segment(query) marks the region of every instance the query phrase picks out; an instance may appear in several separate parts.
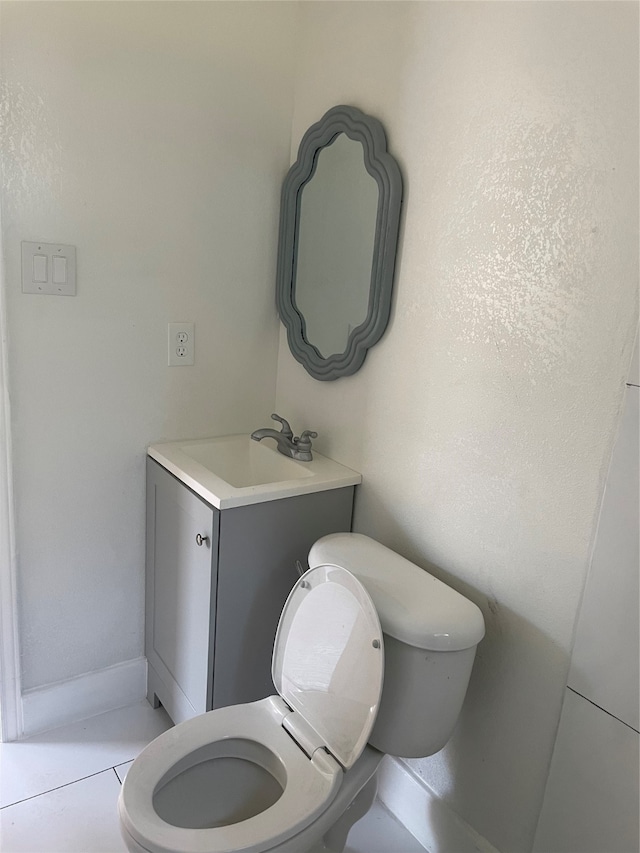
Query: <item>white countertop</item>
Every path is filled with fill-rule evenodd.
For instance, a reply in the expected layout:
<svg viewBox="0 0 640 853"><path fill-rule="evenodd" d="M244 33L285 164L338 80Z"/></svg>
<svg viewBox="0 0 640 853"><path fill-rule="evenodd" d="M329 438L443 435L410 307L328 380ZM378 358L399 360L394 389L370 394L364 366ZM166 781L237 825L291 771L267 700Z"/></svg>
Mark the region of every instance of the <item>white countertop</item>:
<svg viewBox="0 0 640 853"><path fill-rule="evenodd" d="M269 501L359 484L363 478L359 473L313 451L313 461L305 462L290 459L277 451L273 439L267 438L260 442L252 441L249 435L236 435L190 441L179 441L150 445L148 455L165 468L212 506L222 509Z"/></svg>

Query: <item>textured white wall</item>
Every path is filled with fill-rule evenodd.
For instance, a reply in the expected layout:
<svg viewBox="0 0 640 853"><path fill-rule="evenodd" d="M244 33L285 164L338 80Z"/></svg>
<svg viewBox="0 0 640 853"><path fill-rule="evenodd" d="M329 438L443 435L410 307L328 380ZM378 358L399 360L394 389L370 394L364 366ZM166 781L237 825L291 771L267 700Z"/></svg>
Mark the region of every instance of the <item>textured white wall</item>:
<svg viewBox="0 0 640 853"><path fill-rule="evenodd" d="M393 316L387 333L355 376L332 383L315 382L292 358L281 332L276 407L299 428L318 429L317 449L362 472L354 525L422 565L434 561L439 575L478 602L488 623L459 727L450 745L438 756L411 763L424 780L474 828L505 853L530 850L555 735L604 470L619 413L637 315L638 6L634 3L336 3L303 3L296 81L292 160L304 129L336 103L352 104L382 119L407 183Z"/></svg>
<svg viewBox="0 0 640 853"><path fill-rule="evenodd" d="M142 655L144 544L144 450L150 441L247 431L265 419L273 403L278 330L273 298L279 189L288 162L293 71L289 54L296 9L290 3L3 3L2 8L2 85L3 235L6 258L10 383L12 398L23 688L35 687ZM75 299L20 294L20 240L39 240L73 243L78 251L78 290ZM190 320L196 323L196 366L167 368L167 322Z"/></svg>

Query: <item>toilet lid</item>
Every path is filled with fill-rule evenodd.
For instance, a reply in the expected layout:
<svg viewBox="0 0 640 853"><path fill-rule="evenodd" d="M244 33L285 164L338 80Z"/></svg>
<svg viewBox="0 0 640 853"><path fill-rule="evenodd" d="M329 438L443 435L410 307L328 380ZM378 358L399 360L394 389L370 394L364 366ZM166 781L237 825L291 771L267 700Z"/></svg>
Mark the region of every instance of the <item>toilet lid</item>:
<svg viewBox="0 0 640 853"><path fill-rule="evenodd" d="M293 710L300 713L306 723L343 767L350 768L363 750L375 721L382 688L384 667L382 631L375 606L363 585L348 570L332 565L324 565L310 569L295 584L284 606L277 629L272 662L272 676L277 691Z"/></svg>

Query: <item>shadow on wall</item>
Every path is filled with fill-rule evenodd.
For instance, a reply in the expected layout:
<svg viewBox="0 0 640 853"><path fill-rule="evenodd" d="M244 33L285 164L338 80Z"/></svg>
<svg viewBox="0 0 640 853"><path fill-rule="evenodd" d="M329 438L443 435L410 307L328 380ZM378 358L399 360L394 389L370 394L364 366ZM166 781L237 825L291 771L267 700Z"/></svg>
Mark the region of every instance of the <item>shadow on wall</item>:
<svg viewBox="0 0 640 853"><path fill-rule="evenodd" d="M466 823L467 839L474 850L472 837L478 834L499 849L517 853L531 849L541 805L563 698L569 654L542 631L491 594L487 594L420 556L420 546L409 538L402 525L381 502L373 507L376 498L370 492L367 496L367 517L377 519L375 531L356 525L355 530L378 539L456 590L479 606L485 619L486 633L478 648L465 701L454 734L443 750L429 758L403 760L410 769L441 802L429 800L424 817L424 837L432 838L429 848L434 853L450 853L451 847L451 832L457 818Z"/></svg>

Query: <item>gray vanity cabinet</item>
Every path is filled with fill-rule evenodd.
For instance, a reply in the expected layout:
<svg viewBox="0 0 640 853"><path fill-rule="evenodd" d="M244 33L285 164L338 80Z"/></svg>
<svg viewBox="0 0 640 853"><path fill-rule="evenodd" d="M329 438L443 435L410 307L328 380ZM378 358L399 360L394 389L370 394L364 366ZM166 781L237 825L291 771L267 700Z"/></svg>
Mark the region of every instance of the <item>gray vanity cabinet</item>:
<svg viewBox="0 0 640 853"><path fill-rule="evenodd" d="M330 532L350 531L354 488L350 486L220 510L208 504L154 460L147 458L146 652L148 664L148 700L155 706L161 703L176 723L213 708L257 700L275 692L271 679L271 655L278 619L287 596L297 577L296 560L306 569L307 553L315 540Z"/></svg>

